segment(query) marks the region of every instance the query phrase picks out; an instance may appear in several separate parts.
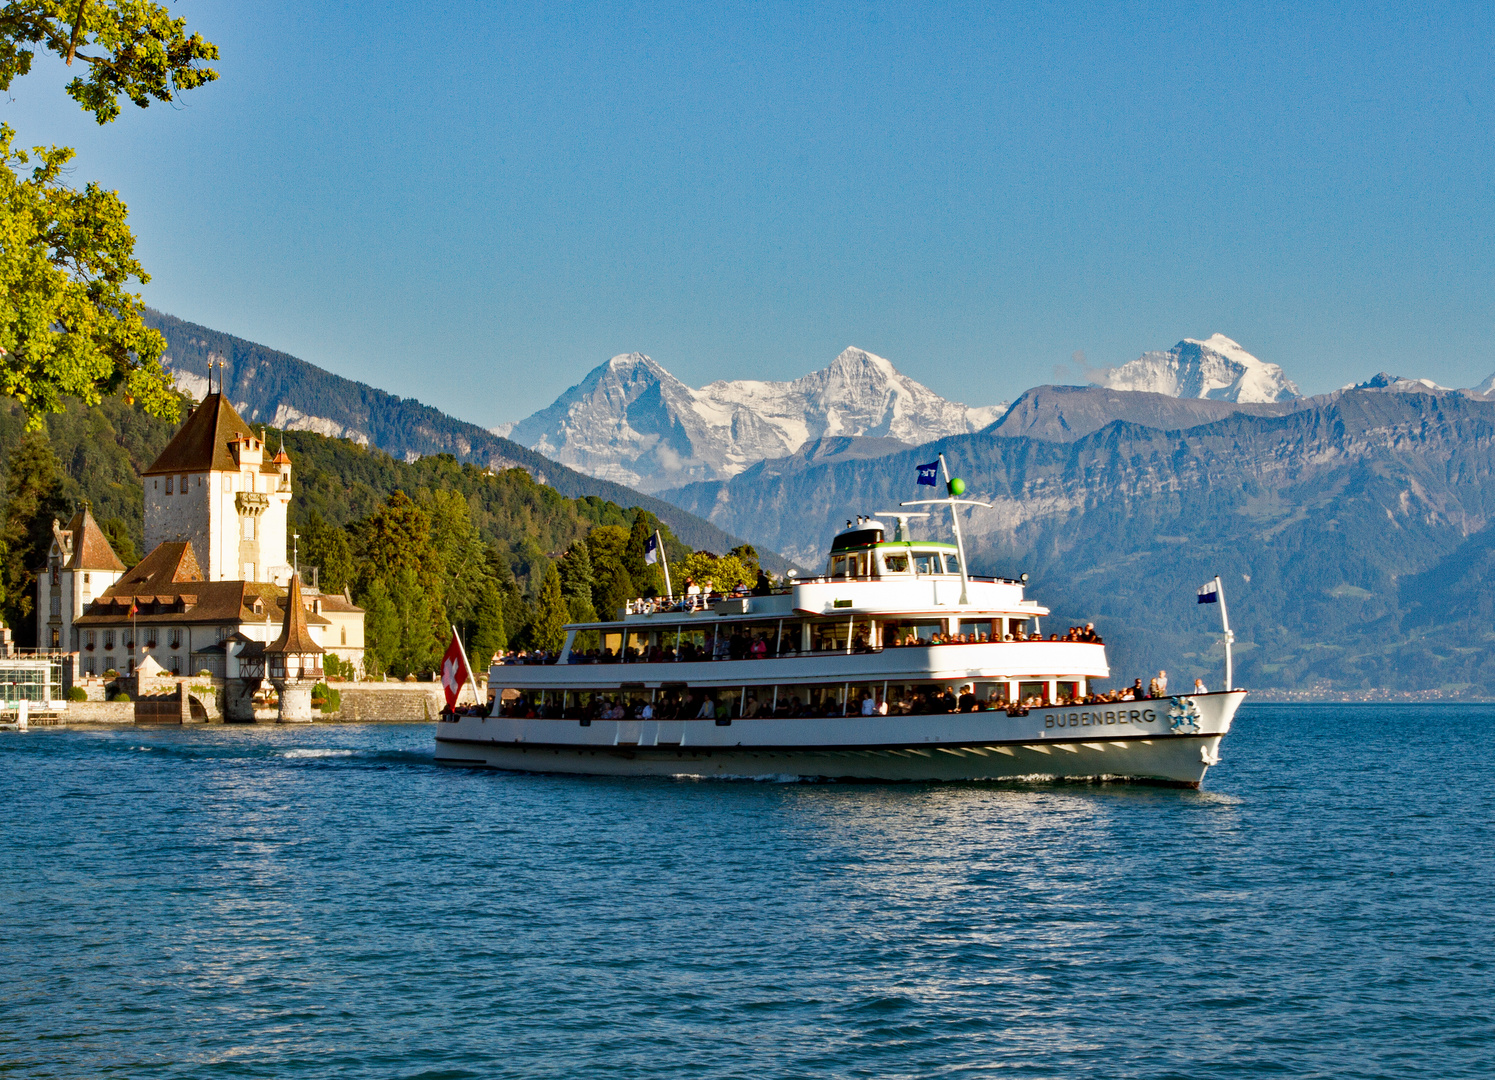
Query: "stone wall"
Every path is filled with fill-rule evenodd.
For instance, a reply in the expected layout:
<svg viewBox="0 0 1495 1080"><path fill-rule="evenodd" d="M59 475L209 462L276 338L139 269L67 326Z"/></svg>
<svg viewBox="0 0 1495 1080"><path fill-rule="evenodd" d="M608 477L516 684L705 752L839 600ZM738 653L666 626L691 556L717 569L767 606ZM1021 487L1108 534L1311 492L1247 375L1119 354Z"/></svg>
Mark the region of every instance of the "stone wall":
<svg viewBox="0 0 1495 1080"><path fill-rule="evenodd" d="M337 683L336 688L340 691L341 709L338 713L318 714L317 719L327 721L365 722L370 721L417 722L434 721L446 701L440 683L401 684L397 683Z"/></svg>
<svg viewBox="0 0 1495 1080"><path fill-rule="evenodd" d="M88 702L69 702L65 711L60 713L60 722L70 725L107 723L116 724L133 724L135 720L135 708L133 702Z"/></svg>

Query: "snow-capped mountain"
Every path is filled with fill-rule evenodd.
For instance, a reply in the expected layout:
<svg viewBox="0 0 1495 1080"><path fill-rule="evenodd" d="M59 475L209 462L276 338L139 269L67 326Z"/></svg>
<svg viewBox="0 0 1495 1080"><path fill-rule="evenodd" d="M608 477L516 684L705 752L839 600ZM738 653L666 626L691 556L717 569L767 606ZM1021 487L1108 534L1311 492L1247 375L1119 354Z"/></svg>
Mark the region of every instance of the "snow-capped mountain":
<svg viewBox="0 0 1495 1080"><path fill-rule="evenodd" d="M1261 361L1246 351L1234 341L1217 332L1206 340L1185 339L1169 350L1146 352L1136 360L1100 373L1093 383L1113 389L1153 392L1181 398L1203 398L1248 403L1263 403L1293 400L1301 396L1297 386L1287 379L1278 365Z"/></svg>
<svg viewBox="0 0 1495 1080"><path fill-rule="evenodd" d="M1381 372L1365 382L1347 384L1341 390L1382 390L1401 393L1441 393L1448 392L1449 388L1441 386L1427 378L1413 378Z"/></svg>
<svg viewBox="0 0 1495 1080"><path fill-rule="evenodd" d="M947 400L899 371L887 360L855 347L844 350L828 367L787 383L748 380L718 381L698 390L687 386L647 356L637 353L616 356L598 367L549 406L507 429L493 431L583 472L651 493L698 480L727 479L759 461L787 457L812 440L838 436L874 436L915 444L950 435L976 431L999 418L1006 405L973 408Z"/></svg>

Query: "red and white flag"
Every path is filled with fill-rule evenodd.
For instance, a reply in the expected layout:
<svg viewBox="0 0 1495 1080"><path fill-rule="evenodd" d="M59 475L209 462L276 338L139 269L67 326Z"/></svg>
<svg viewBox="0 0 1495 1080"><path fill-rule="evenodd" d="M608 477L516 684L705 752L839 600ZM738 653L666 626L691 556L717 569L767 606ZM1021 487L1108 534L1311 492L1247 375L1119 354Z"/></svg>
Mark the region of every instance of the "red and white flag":
<svg viewBox="0 0 1495 1080"><path fill-rule="evenodd" d="M454 709L464 683L470 681L475 682L464 650L454 626L452 633L452 639L444 655L441 666L441 682L444 690L448 710Z"/></svg>

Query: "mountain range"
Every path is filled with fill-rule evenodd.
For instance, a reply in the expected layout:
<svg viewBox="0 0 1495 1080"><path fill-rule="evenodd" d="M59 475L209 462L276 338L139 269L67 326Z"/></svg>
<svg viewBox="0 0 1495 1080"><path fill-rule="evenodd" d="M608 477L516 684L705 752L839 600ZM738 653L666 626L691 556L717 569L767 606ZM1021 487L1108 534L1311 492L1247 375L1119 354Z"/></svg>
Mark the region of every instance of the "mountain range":
<svg viewBox="0 0 1495 1080"><path fill-rule="evenodd" d="M721 382L693 391L641 354L614 358L556 402L508 431L599 473L635 477L658 493L657 499L566 467L528 446L236 338L155 314L171 345L169 362L183 384L205 383L209 354L230 359L228 394L248 416L372 443L406 459L440 452L499 467L522 466L566 494L592 494L653 510L693 546L722 550L741 536L814 569L843 518L892 508L914 494L913 468L943 451L975 497L992 504L963 517L971 565L977 573L1031 574L1035 595L1054 610L1048 628L1094 620L1108 637L1114 671L1128 680L1166 666L1175 680L1219 682L1218 629L1192 599L1196 586L1221 573L1238 639L1237 682L1254 687L1323 692L1403 689L1495 698L1495 434L1495 377L1465 391L1384 372L1334 393L1305 398L1277 366L1258 360L1223 335L1189 340L1094 376L1095 385L1034 387L1005 408L976 409L946 401L872 354L848 349L824 370L789 383Z"/></svg>
<svg viewBox="0 0 1495 1080"><path fill-rule="evenodd" d="M1193 608L1194 588L1218 573L1225 579L1238 646L1238 681L1244 686L1338 690L1400 688L1495 695L1495 585L1470 569L1495 563L1495 402L1468 392L1432 392L1365 386L1292 402L1240 404L1098 388L1043 387L1023 395L999 426L878 457L761 465L727 481L694 484L662 494L727 529L737 529L801 562L818 561L843 517L889 509L915 495L915 467L942 451L968 484L968 496L993 504L962 516L970 563L980 573L1031 574L1036 596L1054 608L1053 625L1096 622L1113 642L1112 660L1128 680L1166 666L1173 674L1219 681L1217 628ZM948 537L947 518L929 528Z"/></svg>
<svg viewBox="0 0 1495 1080"><path fill-rule="evenodd" d="M580 471L651 492L693 481L727 479L760 461L792 455L816 440L846 436L879 438L909 445L984 428L1004 412L1006 404L975 408L949 401L897 370L889 360L850 346L823 369L787 382L748 380L718 381L696 390L686 385L649 357L638 353L616 356L596 368L547 408L495 432Z"/></svg>
<svg viewBox="0 0 1495 1080"><path fill-rule="evenodd" d="M407 462L443 453L496 470L519 467L568 498L592 496L624 506L645 508L667 523L681 541L697 549L724 552L743 542L674 505L610 481L576 472L530 449L420 403L333 374L303 360L241 338L150 310L145 321L164 335L169 346L164 361L180 388L201 399L207 388L210 357L224 359L224 391L246 420L291 430L304 430L376 447ZM762 552L763 564L779 573L789 566L776 553Z"/></svg>

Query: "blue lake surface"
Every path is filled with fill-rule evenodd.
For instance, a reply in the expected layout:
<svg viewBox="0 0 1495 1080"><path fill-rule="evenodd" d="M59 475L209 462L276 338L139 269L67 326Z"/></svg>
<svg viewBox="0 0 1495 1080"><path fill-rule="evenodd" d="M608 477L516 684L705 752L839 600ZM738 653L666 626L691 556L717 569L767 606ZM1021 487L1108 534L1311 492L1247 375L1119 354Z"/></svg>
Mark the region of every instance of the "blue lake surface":
<svg viewBox="0 0 1495 1080"><path fill-rule="evenodd" d="M591 779L476 772L434 766L429 725L30 731L0 734L0 1074L30 1077L1243 1077L1495 1076L1495 746L1491 706L1246 706L1202 792L1110 785L863 785Z"/></svg>

